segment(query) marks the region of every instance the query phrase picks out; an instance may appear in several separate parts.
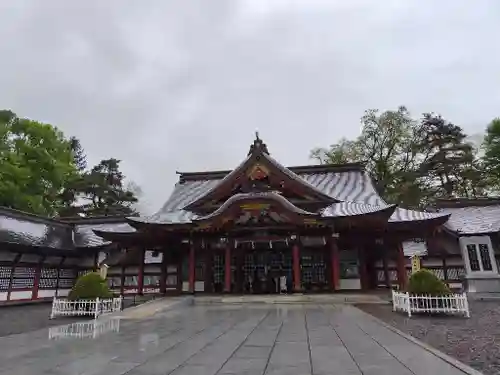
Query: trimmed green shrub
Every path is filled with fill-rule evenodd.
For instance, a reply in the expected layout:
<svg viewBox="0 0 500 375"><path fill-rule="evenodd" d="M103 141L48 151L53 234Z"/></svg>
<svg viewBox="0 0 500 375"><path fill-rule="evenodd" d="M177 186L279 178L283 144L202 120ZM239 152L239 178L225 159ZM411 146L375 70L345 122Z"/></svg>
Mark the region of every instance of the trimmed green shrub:
<svg viewBox="0 0 500 375"><path fill-rule="evenodd" d="M408 285L408 291L410 294L421 295L439 296L451 294L451 292L447 285L441 280L432 272L426 269L421 269L411 275Z"/></svg>
<svg viewBox="0 0 500 375"><path fill-rule="evenodd" d="M106 298L110 298L113 296L109 289L107 285L106 280L102 279L99 273L95 272L91 272L86 274L79 277L76 282L69 294L68 299L73 300L87 299Z"/></svg>

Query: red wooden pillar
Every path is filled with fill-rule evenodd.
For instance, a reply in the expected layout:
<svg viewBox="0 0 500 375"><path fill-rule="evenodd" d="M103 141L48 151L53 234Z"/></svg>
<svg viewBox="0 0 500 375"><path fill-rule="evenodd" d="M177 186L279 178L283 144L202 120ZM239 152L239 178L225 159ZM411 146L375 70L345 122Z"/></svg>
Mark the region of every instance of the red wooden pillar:
<svg viewBox="0 0 500 375"><path fill-rule="evenodd" d="M369 277L367 267L366 256L365 251L365 247L358 247L359 266L360 270L360 278L361 290L365 290L369 289Z"/></svg>
<svg viewBox="0 0 500 375"><path fill-rule="evenodd" d="M382 256L382 260L384 276L384 280L387 288L391 288L392 286L392 282L391 280L389 271L388 266L386 251L384 249L384 252Z"/></svg>
<svg viewBox="0 0 500 375"><path fill-rule="evenodd" d="M11 268L11 272L8 289L7 300L10 300L12 291L13 291L13 281L16 268L16 267L20 260L22 256L22 254L17 254L14 259Z"/></svg>
<svg viewBox="0 0 500 375"><path fill-rule="evenodd" d="M166 289L167 269L167 255L165 250L163 250L162 255L161 270L160 279L160 283L159 287L161 295L166 293Z"/></svg>
<svg viewBox="0 0 500 375"><path fill-rule="evenodd" d="M337 241L337 238L332 235L330 239L330 249L331 257L330 255L331 263L331 278L332 276L331 284L333 290L340 290L340 266L339 253Z"/></svg>
<svg viewBox="0 0 500 375"><path fill-rule="evenodd" d="M65 257L61 257L61 259L58 265L57 270L56 284L55 289L56 287L55 296L56 297L58 297L60 280L60 272L62 268L62 266L65 260Z"/></svg>
<svg viewBox="0 0 500 375"><path fill-rule="evenodd" d="M195 242L191 241L189 252L188 269L189 274L188 275L188 289L189 293L194 293L195 291L195 275L196 269L195 248L194 243Z"/></svg>
<svg viewBox="0 0 500 375"><path fill-rule="evenodd" d="M141 295L143 294L144 280L144 265L145 251L146 250L142 249L140 251L140 259L138 277L138 294Z"/></svg>
<svg viewBox="0 0 500 375"><path fill-rule="evenodd" d="M34 282L32 296L32 300L34 300L38 299L38 293L41 275L42 267L44 259L45 261L45 256L42 256L40 260L36 266L34 278Z"/></svg>
<svg viewBox="0 0 500 375"><path fill-rule="evenodd" d="M300 259L300 249L299 245L298 240L296 240L293 245L292 250L293 272L293 288L294 292L299 292L302 290L301 285L301 280Z"/></svg>
<svg viewBox="0 0 500 375"><path fill-rule="evenodd" d="M226 293L230 293L231 291L231 248L229 242L226 246L225 251L225 268L224 277L225 275L224 282L224 292Z"/></svg>
<svg viewBox="0 0 500 375"><path fill-rule="evenodd" d="M407 282L406 261L403 250L402 244L398 242L397 247L397 269L398 277L399 289L401 290L405 290L406 288Z"/></svg>
<svg viewBox="0 0 500 375"><path fill-rule="evenodd" d="M205 278L204 291L209 293L213 292L213 255L211 249L207 248L205 250Z"/></svg>
<svg viewBox="0 0 500 375"><path fill-rule="evenodd" d="M120 289L120 293L123 297L124 293L125 283L125 268L123 265L121 268L121 273L120 277L121 281Z"/></svg>

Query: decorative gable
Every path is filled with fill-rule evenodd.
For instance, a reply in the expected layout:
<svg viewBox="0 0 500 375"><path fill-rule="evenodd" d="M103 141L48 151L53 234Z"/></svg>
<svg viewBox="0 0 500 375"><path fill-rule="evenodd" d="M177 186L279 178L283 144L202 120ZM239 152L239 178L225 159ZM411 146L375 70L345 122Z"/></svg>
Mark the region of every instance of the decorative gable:
<svg viewBox="0 0 500 375"><path fill-rule="evenodd" d="M313 202L321 207L325 207L337 201L336 200L322 192L288 169L270 157L267 147L256 133L256 138L250 148L249 154L245 161L225 177L216 185L199 198L184 207L185 210L197 212L211 212L232 196L240 193L263 192L276 192L298 204L302 202Z"/></svg>

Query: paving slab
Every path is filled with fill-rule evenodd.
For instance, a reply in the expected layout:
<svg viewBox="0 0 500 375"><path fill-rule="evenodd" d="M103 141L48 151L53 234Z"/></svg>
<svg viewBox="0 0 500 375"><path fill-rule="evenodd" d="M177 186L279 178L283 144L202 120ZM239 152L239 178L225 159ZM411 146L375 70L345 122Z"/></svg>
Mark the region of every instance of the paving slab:
<svg viewBox="0 0 500 375"><path fill-rule="evenodd" d="M73 375L198 375L245 375L327 375L332 374L355 375L365 374L378 375L433 374L448 375L479 374L464 366L460 369L413 340L399 334L353 306L344 304L262 305L227 306L223 305L183 305L174 309L164 308L159 301L136 309L132 316L103 318L98 334L87 337L65 337L64 333L78 332L78 327L69 330L59 329L57 339L49 339L49 330L45 329L0 338L0 375L12 374Z"/></svg>

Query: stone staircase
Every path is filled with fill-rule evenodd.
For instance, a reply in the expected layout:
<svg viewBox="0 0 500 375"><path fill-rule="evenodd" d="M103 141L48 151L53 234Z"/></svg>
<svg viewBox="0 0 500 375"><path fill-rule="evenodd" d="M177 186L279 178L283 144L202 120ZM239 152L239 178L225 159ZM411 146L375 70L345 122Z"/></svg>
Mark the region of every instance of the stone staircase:
<svg viewBox="0 0 500 375"><path fill-rule="evenodd" d="M335 294L302 294L280 295L250 295L232 296L228 295L214 296L195 296L194 300L194 304L199 305L224 304L385 304L389 303L389 294L365 294L337 293Z"/></svg>

